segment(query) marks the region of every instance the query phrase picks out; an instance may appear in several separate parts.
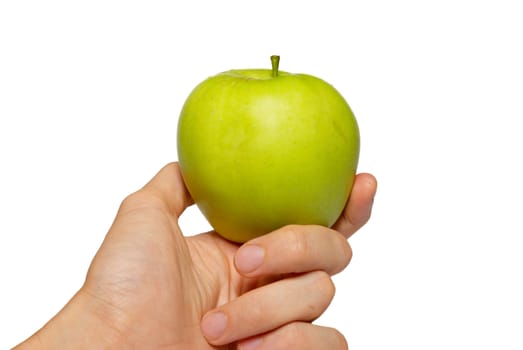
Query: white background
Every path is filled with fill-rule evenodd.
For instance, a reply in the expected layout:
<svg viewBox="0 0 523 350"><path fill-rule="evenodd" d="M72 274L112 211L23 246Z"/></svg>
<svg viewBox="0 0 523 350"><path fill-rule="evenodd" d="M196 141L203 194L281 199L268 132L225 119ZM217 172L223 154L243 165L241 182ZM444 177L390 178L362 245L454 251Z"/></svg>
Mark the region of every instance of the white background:
<svg viewBox="0 0 523 350"><path fill-rule="evenodd" d="M109 227L121 199L141 186L167 162L176 160L176 124L181 105L193 87L208 76L231 68L268 68L270 54L281 54L281 70L317 75L336 86L352 106L361 127L362 143L360 171L373 172L380 182L372 219L351 241L355 256L348 269L336 277L337 294L330 309L317 322L337 327L347 336L352 350L401 349L523 349L523 341L522 164L523 70L523 13L517 0L362 1L123 1L4 1L0 4L0 348L10 347L27 337L54 315L82 284L88 266ZM194 207L182 219L189 235L208 228Z"/></svg>

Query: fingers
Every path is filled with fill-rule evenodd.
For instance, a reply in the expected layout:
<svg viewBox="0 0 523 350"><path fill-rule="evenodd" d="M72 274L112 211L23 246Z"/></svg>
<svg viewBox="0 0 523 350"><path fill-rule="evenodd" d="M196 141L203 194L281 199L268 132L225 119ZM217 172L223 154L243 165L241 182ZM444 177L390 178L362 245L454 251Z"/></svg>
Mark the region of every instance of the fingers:
<svg viewBox="0 0 523 350"><path fill-rule="evenodd" d="M237 252L235 258L236 269L245 276L250 277L296 273L319 270L324 271L331 275L341 271L347 266L352 256L352 252L349 243L339 232L325 227L312 225L306 226L290 225L266 235L259 237L244 244Z"/></svg>
<svg viewBox="0 0 523 350"><path fill-rule="evenodd" d="M330 303L334 295L334 285L327 273L319 271L309 273L287 278L253 290L247 293L209 313L203 318L201 326L203 332L209 342L214 345L222 345L264 333L295 321L311 321L320 316Z"/></svg>
<svg viewBox="0 0 523 350"><path fill-rule="evenodd" d="M177 162L173 162L166 165L140 190L130 195L124 202L125 206L133 208L140 206L149 206L157 204L164 206L175 216L179 217L187 207L194 203L186 187L181 174L179 166Z"/></svg>
<svg viewBox="0 0 523 350"><path fill-rule="evenodd" d="M244 340L239 342L237 346L237 350L285 350L289 349L312 350L348 350L348 346L344 336L336 329L314 325L310 323L300 322L293 322L279 328L272 332Z"/></svg>
<svg viewBox="0 0 523 350"><path fill-rule="evenodd" d="M374 177L369 174L361 174L356 178L353 191L343 214L332 229L321 226L309 225L290 225L250 241L240 247L236 253L234 262L237 271L245 277L256 278L267 276L287 275L291 276L257 288L207 314L202 321L202 329L208 341L214 345L222 345L241 340L237 349L249 349L256 345L261 349L277 349L280 345L284 348L285 340L295 348L306 348L346 349L347 345L343 337L336 331L329 328L321 328L298 321L308 321L317 317L326 309L334 294L334 288L330 276L344 269L352 258L352 251L346 238L366 223L369 218L377 185ZM305 331L310 338L295 335L300 331ZM302 346L297 346L295 342L303 342Z"/></svg>
<svg viewBox="0 0 523 350"><path fill-rule="evenodd" d="M337 222L333 226L332 228L342 233L347 238L353 234L369 220L371 214L374 196L375 196L377 188L377 182L374 176L366 173L357 174L350 197L344 210Z"/></svg>

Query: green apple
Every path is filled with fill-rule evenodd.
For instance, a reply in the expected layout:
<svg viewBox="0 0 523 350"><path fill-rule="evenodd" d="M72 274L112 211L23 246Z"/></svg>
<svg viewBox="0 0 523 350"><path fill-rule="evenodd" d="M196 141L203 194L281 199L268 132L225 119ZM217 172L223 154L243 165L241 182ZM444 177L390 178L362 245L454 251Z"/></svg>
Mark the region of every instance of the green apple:
<svg viewBox="0 0 523 350"><path fill-rule="evenodd" d="M320 78L305 74L292 74L278 70L279 56L271 56L272 69L247 69L226 71L204 80L191 92L183 106L178 122L177 145L179 163L186 186L200 210L214 229L225 238L237 242L244 242L289 224L313 224L331 226L341 214L351 191L358 162L360 141L357 122L347 102L335 88Z"/></svg>

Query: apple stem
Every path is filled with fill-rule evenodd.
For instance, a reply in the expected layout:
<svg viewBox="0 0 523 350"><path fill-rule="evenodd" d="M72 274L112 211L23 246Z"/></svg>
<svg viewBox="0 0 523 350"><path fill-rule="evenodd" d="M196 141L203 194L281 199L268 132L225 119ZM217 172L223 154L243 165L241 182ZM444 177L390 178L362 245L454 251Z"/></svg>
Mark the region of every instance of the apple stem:
<svg viewBox="0 0 523 350"><path fill-rule="evenodd" d="M277 77L278 75L278 70L279 66L280 56L276 55L272 55L271 57L272 69L272 77Z"/></svg>

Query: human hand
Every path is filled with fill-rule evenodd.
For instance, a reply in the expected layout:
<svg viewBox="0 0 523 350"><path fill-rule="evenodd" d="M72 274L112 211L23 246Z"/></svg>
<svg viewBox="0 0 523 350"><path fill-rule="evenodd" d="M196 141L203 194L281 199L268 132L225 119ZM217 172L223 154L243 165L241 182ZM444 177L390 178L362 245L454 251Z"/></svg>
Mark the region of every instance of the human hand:
<svg viewBox="0 0 523 350"><path fill-rule="evenodd" d="M185 187L177 163L171 163L165 167L143 188L125 199L103 243L93 260L82 288L52 320L19 347L61 348L170 349L253 349L254 344L259 349L346 349L346 343L342 335L334 329L311 324L327 308L334 294L334 287L330 277L344 269L349 262L352 254L347 239L369 219L377 182L371 174L357 175L351 196L343 213L332 229L319 226L288 226L240 245L225 240L213 232L185 238L178 224L179 215L193 202Z"/></svg>

